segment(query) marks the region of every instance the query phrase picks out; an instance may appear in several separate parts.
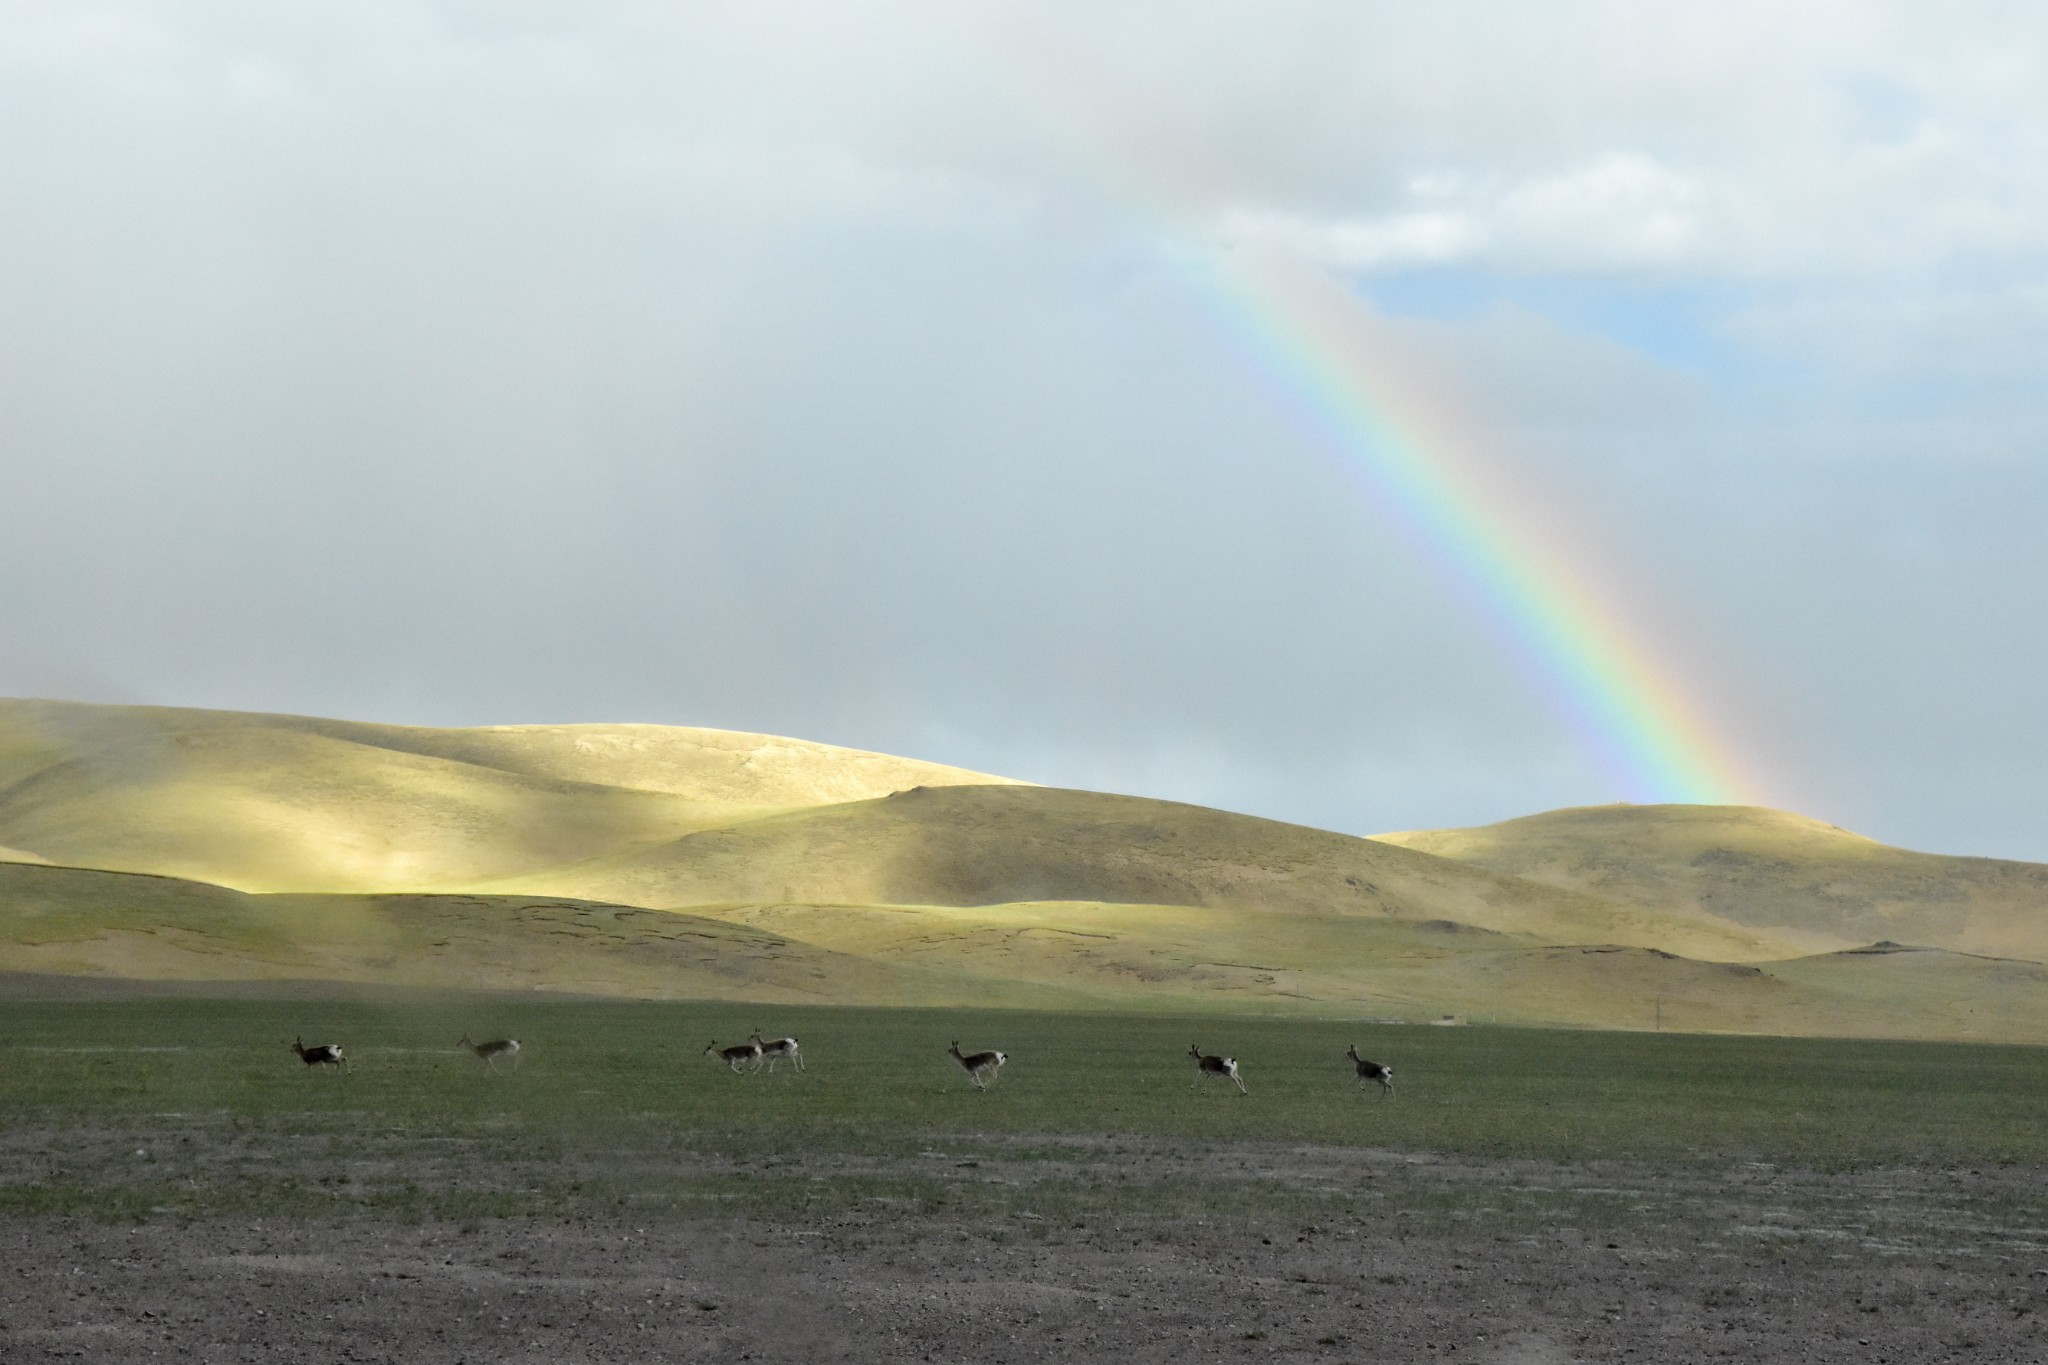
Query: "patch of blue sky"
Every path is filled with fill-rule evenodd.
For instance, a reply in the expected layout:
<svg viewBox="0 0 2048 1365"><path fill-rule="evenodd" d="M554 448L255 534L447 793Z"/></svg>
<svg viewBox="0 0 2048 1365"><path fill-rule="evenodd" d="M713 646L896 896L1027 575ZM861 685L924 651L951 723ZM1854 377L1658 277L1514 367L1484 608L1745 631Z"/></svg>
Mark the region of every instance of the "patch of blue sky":
<svg viewBox="0 0 2048 1365"><path fill-rule="evenodd" d="M1870 72L1851 72L1838 78L1835 85L1845 96L1859 132L1868 139L1882 143L1904 142L1917 131L1927 116L1926 102L1918 93L1886 76Z"/></svg>
<svg viewBox="0 0 2048 1365"><path fill-rule="evenodd" d="M1661 365L1687 371L1729 387L1744 386L1764 377L1766 360L1732 340L1722 324L1755 301L1751 289L1724 283L1653 283L1607 277L1518 275L1465 267L1435 267L1372 275L1357 282L1358 290L1382 314L1448 322L1468 321L1509 306L1543 318L1568 331L1599 336L1643 354Z"/></svg>

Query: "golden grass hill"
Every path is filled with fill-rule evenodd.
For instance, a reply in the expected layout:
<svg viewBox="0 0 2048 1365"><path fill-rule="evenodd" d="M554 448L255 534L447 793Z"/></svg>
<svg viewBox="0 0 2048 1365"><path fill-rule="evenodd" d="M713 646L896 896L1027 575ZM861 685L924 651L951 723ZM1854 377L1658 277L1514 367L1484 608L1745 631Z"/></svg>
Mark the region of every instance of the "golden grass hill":
<svg viewBox="0 0 2048 1365"><path fill-rule="evenodd" d="M580 996L1218 1013L2026 1042L2048 1042L2048 865L1905 852L1793 814L1743 807L1619 806L1558 811L1485 827L1354 837L1171 802L1042 787L928 763L769 736L661 726L585 725L433 729L230 712L0 700L0 979L18 990L253 989L264 983L546 992Z"/></svg>

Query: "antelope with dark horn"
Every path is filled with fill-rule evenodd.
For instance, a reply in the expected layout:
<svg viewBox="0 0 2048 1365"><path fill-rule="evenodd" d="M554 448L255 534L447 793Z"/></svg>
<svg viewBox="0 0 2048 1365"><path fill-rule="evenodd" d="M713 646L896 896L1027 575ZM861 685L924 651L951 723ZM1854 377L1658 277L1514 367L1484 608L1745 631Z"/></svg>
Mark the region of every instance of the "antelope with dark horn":
<svg viewBox="0 0 2048 1365"><path fill-rule="evenodd" d="M346 1058L343 1047L337 1044L322 1044L309 1047L304 1044L302 1038L296 1038L291 1046L300 1059L308 1066L328 1066L344 1072L352 1071L352 1063Z"/></svg>
<svg viewBox="0 0 2048 1365"><path fill-rule="evenodd" d="M798 1071L806 1070L798 1041L793 1037L785 1037L771 1040L764 1037L758 1028L749 1039L759 1050L771 1075L775 1064L779 1060L792 1061Z"/></svg>
<svg viewBox="0 0 2048 1365"><path fill-rule="evenodd" d="M1354 1044L1347 1048L1347 1057L1354 1062L1360 1089L1369 1082L1376 1082L1382 1087L1383 1097L1390 1097L1394 1094L1393 1068L1389 1065L1374 1062L1361 1057Z"/></svg>
<svg viewBox="0 0 2048 1365"><path fill-rule="evenodd" d="M743 1064L749 1074L761 1070L763 1049L757 1042L751 1040L742 1044L721 1048L713 1040L704 1051L707 1055L723 1062L735 1073L741 1073Z"/></svg>
<svg viewBox="0 0 2048 1365"><path fill-rule="evenodd" d="M964 1055L956 1039L949 1047L949 1055L966 1071L978 1089L986 1090L989 1084L998 1078L999 1069L1007 1062L1007 1056L1004 1052L993 1050Z"/></svg>
<svg viewBox="0 0 2048 1365"><path fill-rule="evenodd" d="M1203 1054L1197 1044L1192 1044L1188 1054L1196 1066L1196 1078L1195 1085L1199 1088L1203 1080L1212 1076L1225 1077L1235 1085L1240 1094L1248 1095L1248 1091L1240 1076L1236 1059L1223 1056Z"/></svg>

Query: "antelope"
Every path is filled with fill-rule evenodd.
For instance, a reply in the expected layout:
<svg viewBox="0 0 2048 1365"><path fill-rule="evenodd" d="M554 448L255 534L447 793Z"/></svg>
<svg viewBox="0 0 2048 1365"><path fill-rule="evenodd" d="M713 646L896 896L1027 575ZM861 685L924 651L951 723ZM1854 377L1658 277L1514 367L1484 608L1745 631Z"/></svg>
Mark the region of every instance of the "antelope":
<svg viewBox="0 0 2048 1365"><path fill-rule="evenodd" d="M966 1071L978 1089L987 1090L987 1083L998 1079L999 1069L1008 1061L1005 1053L994 1050L963 1055L957 1040L950 1045L949 1054Z"/></svg>
<svg viewBox="0 0 2048 1365"><path fill-rule="evenodd" d="M1236 1087L1240 1094L1248 1095L1248 1091L1239 1075L1237 1062L1234 1058L1203 1054L1197 1044L1191 1044L1189 1055L1196 1067L1196 1078L1195 1085L1199 1088L1203 1080L1211 1076L1227 1077Z"/></svg>
<svg viewBox="0 0 2048 1365"><path fill-rule="evenodd" d="M776 1061L785 1060L793 1062L798 1071L806 1070L798 1042L794 1037L787 1037L771 1040L766 1039L758 1028L749 1039L759 1050L771 1075Z"/></svg>
<svg viewBox="0 0 2048 1365"><path fill-rule="evenodd" d="M1360 1089L1368 1082L1376 1082L1382 1087L1383 1097L1391 1097L1394 1091L1393 1068L1389 1065L1374 1062L1360 1057L1354 1044L1347 1048L1347 1056L1355 1065Z"/></svg>
<svg viewBox="0 0 2048 1365"><path fill-rule="evenodd" d="M324 1044L307 1047L300 1036L290 1046L307 1066L331 1066L346 1072L352 1071L352 1065L346 1057L342 1046L335 1044Z"/></svg>
<svg viewBox="0 0 2048 1365"><path fill-rule="evenodd" d="M742 1063L751 1063L749 1071L757 1071L761 1068L763 1051L759 1043L755 1041L720 1049L713 1040L705 1050L706 1054L724 1062L735 1074L740 1072Z"/></svg>
<svg viewBox="0 0 2048 1365"><path fill-rule="evenodd" d="M495 1073L497 1069L497 1059L502 1056L511 1058L514 1070L518 1070L519 1062L520 1043L514 1039L500 1039L479 1043L473 1042L465 1032L458 1045L471 1051Z"/></svg>

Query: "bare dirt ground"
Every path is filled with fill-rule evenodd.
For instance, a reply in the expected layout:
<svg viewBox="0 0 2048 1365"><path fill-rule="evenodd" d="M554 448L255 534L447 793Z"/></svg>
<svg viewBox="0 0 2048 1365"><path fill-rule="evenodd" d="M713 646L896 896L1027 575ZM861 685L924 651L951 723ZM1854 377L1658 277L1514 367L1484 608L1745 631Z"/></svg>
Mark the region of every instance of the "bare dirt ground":
<svg viewBox="0 0 2048 1365"><path fill-rule="evenodd" d="M967 1138L892 1157L792 1157L768 1168L705 1154L536 1154L416 1141L292 1143L200 1125L151 1134L15 1129L0 1136L0 1175L10 1187L205 1192L190 1201L112 1212L17 1212L0 1221L0 1360L539 1362L973 1362L1443 1361L1539 1365L1573 1361L2048 1362L2048 1245L2037 1170L1815 1173L1752 1165L1713 1170L1534 1163L1275 1145ZM406 1191L450 1189L527 1204L519 1213L453 1212ZM305 1176L296 1193L271 1178L293 1170Z"/></svg>

